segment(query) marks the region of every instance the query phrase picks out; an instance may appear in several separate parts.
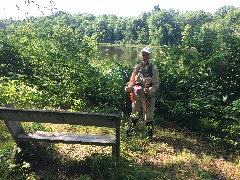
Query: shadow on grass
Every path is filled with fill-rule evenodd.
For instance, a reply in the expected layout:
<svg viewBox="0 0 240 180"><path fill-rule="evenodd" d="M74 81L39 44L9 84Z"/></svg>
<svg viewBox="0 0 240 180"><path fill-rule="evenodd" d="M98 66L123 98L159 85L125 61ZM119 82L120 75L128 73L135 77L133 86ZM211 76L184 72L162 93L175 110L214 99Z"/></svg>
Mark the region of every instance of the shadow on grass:
<svg viewBox="0 0 240 180"><path fill-rule="evenodd" d="M81 160L74 159L69 155L60 153L54 144L46 143L24 143L22 150L17 157L18 163L27 162L30 164L29 171L34 173L38 179L59 179L63 180L76 179L122 179L164 179L228 179L228 177L221 173L221 170L216 167L211 167L211 163L202 165L199 161L202 161L202 155L205 154L210 156L221 150L214 150L211 145L198 139L195 135L185 130L175 129L162 129L158 128L155 135L154 139L150 142L143 136L128 138L124 135L125 127L122 128L121 145L121 157L116 164L112 161L111 155L103 153L93 153ZM156 163L154 158L159 158L157 153L163 156L168 155L169 162L164 162L165 157L161 158L164 160ZM181 155L180 160L177 155L187 151L190 152L190 159ZM158 150L164 145L164 147L170 147L175 150L172 154L166 149ZM192 158L193 153L196 159ZM207 165L207 169L203 167ZM127 154L132 152L132 155Z"/></svg>
<svg viewBox="0 0 240 180"><path fill-rule="evenodd" d="M153 169L157 174L158 179L229 179L240 178L240 171L236 164L233 163L231 155L226 153L223 149L218 148L212 143L203 139L193 132L177 127L155 127L155 134L152 141L146 141L146 138L144 137L145 131L140 123L140 127L137 127L137 132L135 136L130 138L122 137L125 144L130 151L134 156L138 156L141 160L137 160L137 162L141 162L146 167ZM140 153L133 153L138 152Z"/></svg>
<svg viewBox="0 0 240 180"><path fill-rule="evenodd" d="M158 132L152 142L156 144L162 144L160 143L166 144L170 147L175 150L176 154L179 156L186 156L186 157L172 164L171 163L167 165L167 168L170 168L170 170L175 169L189 170L192 174L196 174L196 178L197 179L224 179L222 180L229 179L240 179L240 170L235 163L236 163L236 155L232 154L199 135L184 128L180 128L178 127L174 128L170 127L166 127L161 129L159 134ZM182 177L178 177L178 179L185 179ZM176 166L176 167L171 168L171 165ZM177 172L176 177L180 174ZM187 163L184 161L187 159ZM191 177L191 178L195 179L195 178Z"/></svg>
<svg viewBox="0 0 240 180"><path fill-rule="evenodd" d="M29 173L34 172L35 176L39 179L62 179L60 180L69 179L104 179L102 180L111 179L155 179L154 174L155 174L154 170L149 169L143 166L135 164L121 157L115 164L112 159L111 155L102 153L94 153L86 157L82 160L78 160L74 159L69 156L64 156L61 154L59 152L53 144L45 143L41 143L25 142L21 145L23 150L16 156L17 162L15 163L21 164L24 162L30 163Z"/></svg>
<svg viewBox="0 0 240 180"><path fill-rule="evenodd" d="M223 158L227 160L232 161L233 159L231 155L225 150L215 145L211 142L206 139L204 139L195 133L188 130L184 128L172 128L165 127L165 128L160 130L162 131L156 135L153 140L154 143L165 143L172 147L179 152L181 152L184 150L190 151L192 153L201 158L200 155L203 155L201 154L212 156L216 158Z"/></svg>

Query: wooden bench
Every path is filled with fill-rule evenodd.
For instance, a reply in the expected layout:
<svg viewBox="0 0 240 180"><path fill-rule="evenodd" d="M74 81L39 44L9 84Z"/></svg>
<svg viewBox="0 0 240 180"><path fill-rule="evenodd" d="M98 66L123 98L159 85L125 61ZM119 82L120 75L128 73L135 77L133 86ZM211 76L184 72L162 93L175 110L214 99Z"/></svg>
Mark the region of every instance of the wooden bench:
<svg viewBox="0 0 240 180"><path fill-rule="evenodd" d="M56 143L79 144L87 145L106 146L112 146L112 156L115 161L120 155L120 117L116 115L106 115L94 113L86 113L74 112L60 111L38 110L33 110L10 108L0 107L0 119L5 122L13 138L17 145L20 145L22 141L32 141L45 142ZM82 134L74 134L63 132L47 132L39 131L28 133L26 133L20 122L35 122L42 123L65 124L76 125L91 126L100 127L115 128L115 135L104 135Z"/></svg>

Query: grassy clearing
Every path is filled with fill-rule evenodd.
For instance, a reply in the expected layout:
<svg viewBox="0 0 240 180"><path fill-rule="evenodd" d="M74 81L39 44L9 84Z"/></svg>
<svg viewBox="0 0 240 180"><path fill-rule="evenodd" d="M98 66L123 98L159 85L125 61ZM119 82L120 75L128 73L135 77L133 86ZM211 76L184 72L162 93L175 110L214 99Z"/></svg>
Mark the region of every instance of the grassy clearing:
<svg viewBox="0 0 240 180"><path fill-rule="evenodd" d="M125 122L122 123L121 146L121 158L115 166L111 160L111 151L110 147L57 144L52 145L46 144L34 145L34 151L37 152L36 155L30 154L31 158L24 161L30 162L30 168L23 174L30 179L181 179L229 179L240 180L240 166L237 161L238 157L228 154L224 150L218 149L212 144L203 140L193 133L187 130L176 127L156 127L154 139L150 141L145 138L144 128L143 123L139 123L137 129L137 133L131 138L126 137L124 133L126 129ZM61 125L51 125L51 130L58 131L66 131L76 133L86 133L109 134L113 133L111 130L103 128L96 128ZM24 125L30 127L33 125ZM46 125L49 129L50 125ZM1 146L4 142L0 142Z"/></svg>

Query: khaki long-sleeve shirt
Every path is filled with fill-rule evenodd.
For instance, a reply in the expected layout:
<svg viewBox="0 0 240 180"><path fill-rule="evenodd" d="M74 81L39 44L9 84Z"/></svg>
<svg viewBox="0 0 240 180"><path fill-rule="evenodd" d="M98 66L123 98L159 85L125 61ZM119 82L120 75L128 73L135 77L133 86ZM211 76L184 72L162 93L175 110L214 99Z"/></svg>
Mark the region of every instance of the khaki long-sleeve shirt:
<svg viewBox="0 0 240 180"><path fill-rule="evenodd" d="M149 70L150 62L148 65L144 67L140 66L139 72L138 70L137 72L137 68L139 68L139 65L137 65L135 66L129 82L128 83L126 87L128 87L135 88L133 87L137 84L142 84L144 87L146 84L146 77L145 77L140 73L143 72L147 72ZM153 65L152 68L151 86L149 88L149 94L150 96L154 96L159 87L159 72L157 68L157 66Z"/></svg>

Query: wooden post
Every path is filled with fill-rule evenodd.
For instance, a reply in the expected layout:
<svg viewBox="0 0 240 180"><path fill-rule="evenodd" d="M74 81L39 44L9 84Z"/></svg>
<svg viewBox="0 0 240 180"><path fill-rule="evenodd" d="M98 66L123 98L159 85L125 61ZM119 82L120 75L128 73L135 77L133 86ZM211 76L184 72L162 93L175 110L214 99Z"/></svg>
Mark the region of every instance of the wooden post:
<svg viewBox="0 0 240 180"><path fill-rule="evenodd" d="M4 119L4 121L6 125L14 140L17 145L19 145L19 143L16 137L17 137L18 134L24 133L24 130L21 124L21 122L15 121L8 121ZM5 107L8 108L12 108L12 109L14 108L14 104L10 103L11 104L6 104Z"/></svg>
<svg viewBox="0 0 240 180"><path fill-rule="evenodd" d="M120 126L116 128L116 144L115 148L116 150L115 151L117 160L120 156Z"/></svg>

